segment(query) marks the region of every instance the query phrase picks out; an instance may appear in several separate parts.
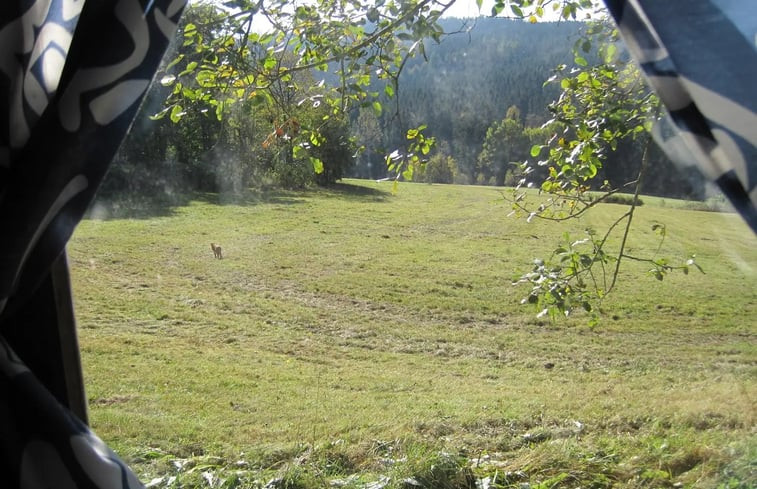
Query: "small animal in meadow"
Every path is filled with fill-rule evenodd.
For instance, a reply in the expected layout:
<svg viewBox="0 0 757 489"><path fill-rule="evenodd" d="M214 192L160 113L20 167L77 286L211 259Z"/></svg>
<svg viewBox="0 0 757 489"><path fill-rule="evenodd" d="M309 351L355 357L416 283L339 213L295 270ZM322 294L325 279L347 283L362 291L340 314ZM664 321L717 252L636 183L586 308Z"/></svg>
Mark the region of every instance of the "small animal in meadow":
<svg viewBox="0 0 757 489"><path fill-rule="evenodd" d="M222 249L220 245L216 245L215 243L211 243L210 245L216 259L221 259L223 258Z"/></svg>

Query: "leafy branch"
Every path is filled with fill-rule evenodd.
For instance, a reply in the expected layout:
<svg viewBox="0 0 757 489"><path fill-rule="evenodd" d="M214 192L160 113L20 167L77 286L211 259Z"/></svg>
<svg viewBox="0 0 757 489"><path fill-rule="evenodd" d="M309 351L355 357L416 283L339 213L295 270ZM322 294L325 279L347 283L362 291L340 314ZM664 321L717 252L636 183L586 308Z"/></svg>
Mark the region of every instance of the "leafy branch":
<svg viewBox="0 0 757 489"><path fill-rule="evenodd" d="M686 274L693 267L702 271L691 256L677 266L668 258L658 257L666 232L665 224L655 224L652 229L661 239L656 251L652 257L637 257L627 253L627 245L649 162L650 131L660 114L659 100L645 87L637 67L623 59L616 48L617 31L604 21L590 24L586 35L574 45L574 67L560 66L548 83L559 83L563 93L548 107L555 118L547 124L556 130L546 143L531 147L531 156L537 158L544 154L544 158L535 162L526 161L520 166L524 177L513 190L511 200L514 213L528 216L529 222L535 218L556 221L579 219L597 205L626 190L632 189L632 194L623 200L629 203L627 211L613 222L601 237L594 229L586 229L584 238L575 240L566 232L548 260L536 259L532 269L515 280L515 284L528 284L532 287L523 302L536 305L540 316L548 315L554 319L580 308L590 313L590 324L597 325L602 301L615 289L624 259L650 264L649 273L659 280L677 269ZM622 141L642 139L643 150L636 178L620 187L612 187L607 180L602 180L603 167L608 154L616 149ZM533 186L547 198L536 203L530 197ZM615 249L610 245L610 237L619 234L619 243ZM597 59L591 67L588 59Z"/></svg>
<svg viewBox="0 0 757 489"><path fill-rule="evenodd" d="M394 98L399 112L399 76L408 59L419 54L425 56L424 39L439 41L446 34L437 22L454 1L426 0L392 1L372 3L355 0L336 2L325 0L295 4L282 0L233 0L224 2L223 9L216 4L201 4L190 9L194 19L182 27L183 49L165 68L161 81L164 86L172 88L156 118L168 117L177 123L190 111L212 114L220 121L233 106L242 103L260 107L277 106L281 112L310 101L317 106L325 102L331 110L323 116L325 122L331 118L339 119L354 108L369 107L378 115L383 111L382 100ZM404 129L410 136L401 164L396 168L398 176L413 171L408 167L417 162L416 154L426 154L434 139L422 137L422 129ZM288 146L306 149L312 146L308 141L321 140L320 125L303 126ZM339 80L333 87L321 84L317 99L312 99L311 75L314 71L329 72ZM280 99L283 92L304 94L297 105ZM259 25L253 30L253 19L265 19L270 28L261 30ZM373 90L377 78L387 84L382 92ZM291 112L278 117L285 120L295 117Z"/></svg>

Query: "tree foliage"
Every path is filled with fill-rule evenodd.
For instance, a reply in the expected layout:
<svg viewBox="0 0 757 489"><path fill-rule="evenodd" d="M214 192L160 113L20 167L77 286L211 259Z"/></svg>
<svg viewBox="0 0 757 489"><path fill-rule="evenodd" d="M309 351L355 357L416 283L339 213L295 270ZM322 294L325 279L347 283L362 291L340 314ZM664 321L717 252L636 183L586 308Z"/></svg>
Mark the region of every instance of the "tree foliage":
<svg viewBox="0 0 757 489"><path fill-rule="evenodd" d="M517 165L528 157L528 152L530 147L527 135L525 134L523 125L520 120L520 110L512 105L508 110L505 118L489 127L487 131L482 150L478 157L478 171L482 176L485 183L493 179L496 186L504 186L506 173L511 166Z"/></svg>
<svg viewBox="0 0 757 489"><path fill-rule="evenodd" d="M399 76L410 56L424 53L426 39L440 40L444 33L437 21L450 4L431 0L365 3L357 0L341 2L322 0L298 4L281 0L267 1L233 0L224 3L226 15L221 18L212 15L198 21L186 23L182 29L183 45L191 48L191 52L181 53L165 68L164 84L174 86L164 108L157 116L179 121L189 110L211 112L221 121L235 105L249 102L255 106L275 107L281 120L288 121L296 117L294 108L307 104L313 107L327 106L320 120L300 125L296 134L289 134L291 150L299 155L307 154L317 174L323 170L323 162L313 149L324 142L329 118L340 119L357 107L371 108L378 116L385 109L371 85L376 77L383 82L382 94L391 98L397 95ZM401 151L401 157L391 161L397 174L411 172L432 139L424 138L421 129L408 128L408 144L421 152ZM320 72L339 80L334 85L322 84L319 94L311 94L301 78L304 73L307 79L314 72ZM254 22L263 18L269 27L264 31ZM290 94L296 94L297 100L291 99ZM210 4L200 8L213 9Z"/></svg>
<svg viewBox="0 0 757 489"><path fill-rule="evenodd" d="M454 182L457 170L457 164L451 156L438 152L429 159L429 161L420 167L414 179L416 181L430 183L435 183L450 184Z"/></svg>

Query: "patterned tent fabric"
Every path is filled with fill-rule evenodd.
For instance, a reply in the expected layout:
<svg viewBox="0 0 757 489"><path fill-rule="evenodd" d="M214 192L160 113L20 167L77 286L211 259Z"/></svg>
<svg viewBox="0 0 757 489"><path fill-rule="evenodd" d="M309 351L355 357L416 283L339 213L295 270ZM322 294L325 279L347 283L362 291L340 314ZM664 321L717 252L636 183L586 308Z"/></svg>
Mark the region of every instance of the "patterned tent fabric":
<svg viewBox="0 0 757 489"><path fill-rule="evenodd" d="M703 173L716 183L756 234L757 232L757 0L605 0L631 54L640 64L655 92L659 95L669 114L668 124L674 131L660 131L661 145L671 158L689 164L696 163Z"/></svg>
<svg viewBox="0 0 757 489"><path fill-rule="evenodd" d="M52 487L141 487L136 478L88 428L55 399L14 352L7 339L14 314L22 309L63 251L65 245L90 202L132 120L177 25L186 0L4 0L0 5L0 227L0 451L1 487L47 488Z"/></svg>

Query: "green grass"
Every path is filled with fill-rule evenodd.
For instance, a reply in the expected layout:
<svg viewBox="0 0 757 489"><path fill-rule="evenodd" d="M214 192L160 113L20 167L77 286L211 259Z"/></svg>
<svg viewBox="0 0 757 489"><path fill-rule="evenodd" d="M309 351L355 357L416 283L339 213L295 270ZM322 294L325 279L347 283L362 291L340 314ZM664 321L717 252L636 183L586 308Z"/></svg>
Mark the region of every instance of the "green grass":
<svg viewBox="0 0 757 489"><path fill-rule="evenodd" d="M69 248L91 422L96 432L147 480L201 485L204 471L224 479L225 487L323 487L332 482L355 488L384 482L390 487L469 487L475 477L495 487L661 487L676 483L699 487L749 487L757 482L755 420L757 357L757 240L735 214L692 211L645 197L629 245L635 254L655 253L658 243L650 225L664 221L668 234L661 253L685 257L693 253L707 274L673 274L660 283L631 261L621 272L626 279L604 306L606 313L599 327L591 330L581 315L557 324L535 318L535 311L519 304L526 291L510 284L536 256L547 256L564 230L579 235L587 224L600 228L624 212L622 205L600 205L589 220L558 225L508 218L509 208L495 188L402 184L394 196L389 183L352 181L328 190L257 192L233 199L197 194L181 207L150 209L111 218L100 206L78 227ZM224 260L214 260L210 241L223 245Z"/></svg>

